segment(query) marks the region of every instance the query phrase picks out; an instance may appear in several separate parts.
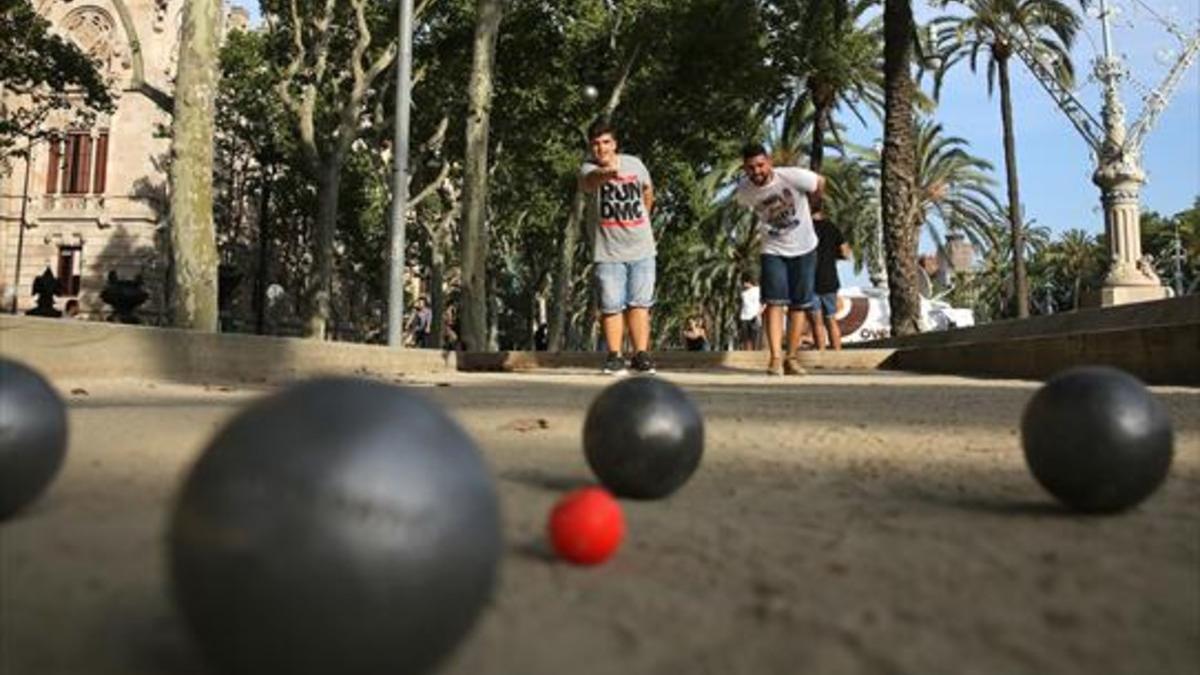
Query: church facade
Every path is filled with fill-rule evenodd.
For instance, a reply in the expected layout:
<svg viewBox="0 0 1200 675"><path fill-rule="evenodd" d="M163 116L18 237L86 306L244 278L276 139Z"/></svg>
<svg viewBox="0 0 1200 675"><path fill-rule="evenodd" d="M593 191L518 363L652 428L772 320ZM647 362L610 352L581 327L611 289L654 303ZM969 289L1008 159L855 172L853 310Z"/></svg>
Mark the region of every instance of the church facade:
<svg viewBox="0 0 1200 675"><path fill-rule="evenodd" d="M151 297L140 313L147 323L161 322L167 269L168 164L170 149L170 94L176 68L182 0L33 0L34 8L51 23L54 31L71 40L97 61L101 74L111 82L115 107L111 113L98 116L87 129L73 125L74 117L50 117L46 124L50 134L31 145L29 160L15 158L0 176L0 294L3 311L11 311L15 297L19 313L34 306L33 280L49 269L58 280L58 308L75 299L83 318L101 318L110 310L99 298L109 274L125 279L141 276ZM244 26L246 15L240 10L230 18ZM21 103L10 97L2 102L7 110Z"/></svg>

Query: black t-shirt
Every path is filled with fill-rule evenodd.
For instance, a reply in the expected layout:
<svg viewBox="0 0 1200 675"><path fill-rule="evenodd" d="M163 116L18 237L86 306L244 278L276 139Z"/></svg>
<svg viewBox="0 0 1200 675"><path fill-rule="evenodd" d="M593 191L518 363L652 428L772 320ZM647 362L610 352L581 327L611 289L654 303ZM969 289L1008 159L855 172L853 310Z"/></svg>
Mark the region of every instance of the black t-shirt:
<svg viewBox="0 0 1200 675"><path fill-rule="evenodd" d="M840 287L836 263L838 259L839 250L845 241L839 229L833 223L826 219L821 219L814 222L814 227L818 238L815 292L819 294L835 293Z"/></svg>

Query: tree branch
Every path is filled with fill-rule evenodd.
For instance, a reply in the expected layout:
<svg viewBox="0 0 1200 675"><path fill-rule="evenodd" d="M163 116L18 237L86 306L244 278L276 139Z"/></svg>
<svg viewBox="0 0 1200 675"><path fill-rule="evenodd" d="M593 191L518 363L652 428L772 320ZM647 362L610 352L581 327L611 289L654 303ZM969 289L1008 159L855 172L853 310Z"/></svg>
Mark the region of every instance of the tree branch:
<svg viewBox="0 0 1200 675"><path fill-rule="evenodd" d="M622 96L632 72L635 63L640 54L642 43L637 43L622 65L619 77L613 89L602 113L604 120L608 121L615 112L620 102Z"/></svg>

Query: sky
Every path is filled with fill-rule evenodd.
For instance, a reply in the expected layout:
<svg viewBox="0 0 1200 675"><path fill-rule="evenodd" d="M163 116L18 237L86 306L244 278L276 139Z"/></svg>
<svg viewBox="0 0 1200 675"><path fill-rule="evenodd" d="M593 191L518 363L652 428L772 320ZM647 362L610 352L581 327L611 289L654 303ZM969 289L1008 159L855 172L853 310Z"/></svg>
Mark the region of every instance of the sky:
<svg viewBox="0 0 1200 675"><path fill-rule="evenodd" d="M1015 59L1010 62L1018 179L1025 216L1055 233L1078 228L1097 236L1105 231L1099 190L1090 180L1095 167L1086 142L1028 70ZM1148 135L1140 157L1147 180L1141 194L1143 209L1169 216L1191 207L1200 193L1200 68L1193 62L1178 85L1166 109ZM1185 33L1194 35L1200 25L1200 2L1193 0L1117 0L1111 4L1118 8L1112 35L1114 51L1126 59L1132 78L1122 86L1127 125L1132 125L1142 112L1142 95L1163 81L1176 58L1159 52L1170 50L1177 56L1184 48L1145 8L1147 4L1160 16L1174 20ZM945 77L935 117L943 126L943 134L962 137L970 144L969 152L993 164L997 196L1006 203L1004 155L998 84L990 97L987 90L985 63L981 58L977 74L963 61ZM1092 61L1103 52L1100 20L1082 13L1082 27L1072 51L1079 89L1075 95L1096 120L1100 119L1100 87L1089 79ZM852 116L843 122L851 126L849 135L859 143L871 144L883 135L878 123L864 129ZM940 13L918 0L913 9L917 22L926 22ZM866 279L846 266L841 269L844 285L865 285ZM924 237L921 248L932 251L933 245Z"/></svg>
<svg viewBox="0 0 1200 675"><path fill-rule="evenodd" d="M1098 190L1089 180L1094 169L1087 144L1027 69L1014 61L1012 71L1017 164L1026 216L1056 231L1079 227L1094 233L1104 230ZM1200 70L1193 62L1147 140L1141 156L1147 180L1142 193L1143 207L1169 215L1190 207L1200 192ZM1003 178L1004 164L998 90L989 98L984 69L974 75L964 63L946 78L936 116L947 132L967 139L973 153L988 160L995 166L998 180ZM1126 56L1133 82L1126 82L1123 91L1127 122L1130 126L1142 112L1141 93L1160 83L1170 69L1154 57L1165 48L1180 54L1183 47L1134 0L1118 0L1115 4L1123 9L1112 32L1115 51ZM1081 86L1077 96L1094 117L1100 119L1100 88L1085 78L1102 47L1099 20L1083 16L1084 29L1076 41L1073 58ZM1187 34L1196 32L1199 3L1192 0L1144 0L1164 17L1174 3L1178 22ZM931 17L933 12L916 8L918 21Z"/></svg>
<svg viewBox="0 0 1200 675"><path fill-rule="evenodd" d="M1011 68L1018 176L1025 216L1056 233L1075 228L1097 235L1104 233L1099 191L1091 181L1093 166L1088 145L1028 70L1014 59ZM1191 207L1200 192L1200 68L1194 62L1178 85L1167 108L1149 134L1142 151L1142 163L1147 179L1141 194L1143 208L1168 216ZM1200 3L1195 0L1113 0L1117 12L1113 33L1114 50L1125 58L1132 76L1122 87L1128 125L1132 125L1143 109L1141 96L1163 80L1175 58L1161 52L1182 53L1182 45L1146 8L1177 23L1184 33L1194 35L1200 25ZM943 133L966 139L971 153L987 160L995 167L996 193L1004 202L1004 161L998 87L992 96L988 94L983 61L979 73L972 73L964 62L946 76L935 117L943 126ZM1102 52L1100 20L1083 14L1083 26L1072 53L1080 88L1076 95L1097 121L1100 117L1100 88L1088 79L1093 59ZM851 114L840 120L849 127L849 138L869 146L883 135L878 123L863 128ZM913 5L917 20L923 23L939 13L918 0ZM843 285L866 285L865 275L854 275L847 265L842 268ZM243 3L257 21L257 3ZM926 239L921 247L929 251L933 247Z"/></svg>

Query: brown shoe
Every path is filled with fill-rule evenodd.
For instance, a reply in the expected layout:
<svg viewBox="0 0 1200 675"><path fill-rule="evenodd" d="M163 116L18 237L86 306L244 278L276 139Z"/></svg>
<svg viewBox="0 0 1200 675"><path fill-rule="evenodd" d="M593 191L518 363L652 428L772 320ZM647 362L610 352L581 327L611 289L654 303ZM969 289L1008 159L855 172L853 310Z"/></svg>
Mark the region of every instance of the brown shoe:
<svg viewBox="0 0 1200 675"><path fill-rule="evenodd" d="M789 375L807 375L807 370L801 366L797 357L795 356L790 356L785 359L783 363L783 372Z"/></svg>
<svg viewBox="0 0 1200 675"><path fill-rule="evenodd" d="M776 357L769 360L766 372L768 376L782 376L784 373L783 365L781 359Z"/></svg>

